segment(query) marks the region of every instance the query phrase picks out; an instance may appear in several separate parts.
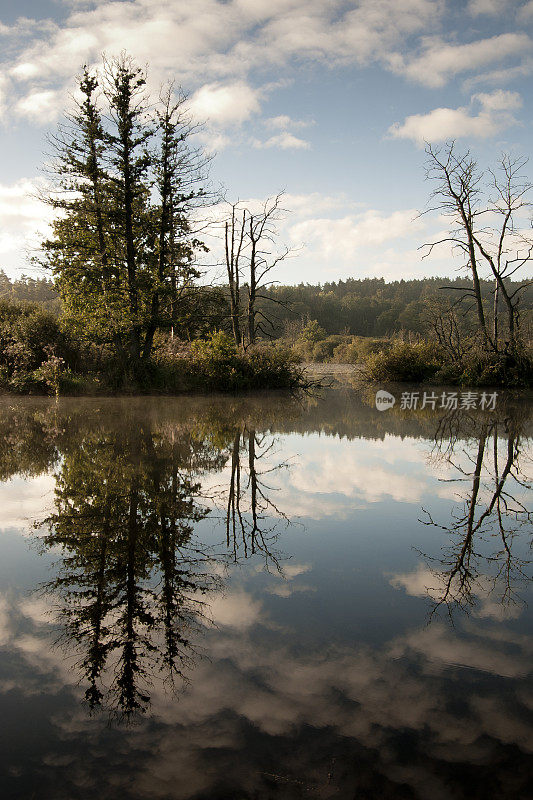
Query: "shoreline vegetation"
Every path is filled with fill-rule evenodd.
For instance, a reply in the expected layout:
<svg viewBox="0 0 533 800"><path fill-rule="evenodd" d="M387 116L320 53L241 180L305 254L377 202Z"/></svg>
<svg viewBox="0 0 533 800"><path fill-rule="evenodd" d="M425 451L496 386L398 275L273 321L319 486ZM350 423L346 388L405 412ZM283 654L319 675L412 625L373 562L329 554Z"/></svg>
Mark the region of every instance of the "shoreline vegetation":
<svg viewBox="0 0 533 800"><path fill-rule="evenodd" d="M232 393L265 390L307 390L328 380L327 365L344 365L353 382L361 386L391 383L410 383L524 389L533 387L532 345L528 341L512 354L487 352L472 338L462 352L451 353L438 341L413 330L400 330L380 337L327 333L316 320L291 322L280 336L272 340L261 339L251 347L237 346L227 328L186 340L161 331L155 335L151 356L133 378L126 363L119 361L112 347L85 340L63 324L59 300L50 281L40 281L32 287L30 278L11 283L0 272L0 283L11 288L0 301L0 394L90 396L145 394ZM308 365L322 365L319 377ZM25 298L34 296L33 303Z"/></svg>

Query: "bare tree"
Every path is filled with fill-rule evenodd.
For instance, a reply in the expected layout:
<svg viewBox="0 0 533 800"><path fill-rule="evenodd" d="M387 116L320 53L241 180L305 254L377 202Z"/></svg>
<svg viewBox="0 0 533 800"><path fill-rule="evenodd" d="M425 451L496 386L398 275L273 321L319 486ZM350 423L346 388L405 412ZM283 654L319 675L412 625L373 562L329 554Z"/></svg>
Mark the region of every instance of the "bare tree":
<svg viewBox="0 0 533 800"><path fill-rule="evenodd" d="M230 206L231 211L225 223L225 259L229 287L232 329L236 344L241 345L246 337L248 345L254 345L259 334L267 334L272 326L272 322L268 315L257 305L260 300L276 303L277 300L263 292L276 281L269 278L272 271L291 254L292 250L287 246L279 245L279 226L286 213L282 206L283 192L267 199L258 211L253 211L236 203ZM242 310L241 295L241 284L246 290L246 309Z"/></svg>
<svg viewBox="0 0 533 800"><path fill-rule="evenodd" d="M533 239L520 232L520 219L531 205L528 196L533 186L522 174L527 159L501 155L497 170L488 170L489 180L469 151L458 153L454 141L439 149L428 143L426 147L427 161L426 176L436 182L427 211L438 211L450 219L450 229L448 235L437 241L423 245L427 257L438 244L448 243L464 254L472 282L471 290L460 289L463 298L473 299L479 329L484 347L495 352L501 352L501 333L498 322L499 300L503 301L506 311L508 338L503 350L514 352L517 342L520 291L529 283L522 283L511 292L508 283L533 256ZM488 312L484 305L481 289L483 267L494 280L494 299L492 312Z"/></svg>
<svg viewBox="0 0 533 800"><path fill-rule="evenodd" d="M240 210L237 203L231 205L231 213L229 219L225 223L225 256L230 298L230 310L232 326L232 331L235 342L239 347L241 343L240 312L240 261L245 241L245 235L247 214L246 209Z"/></svg>

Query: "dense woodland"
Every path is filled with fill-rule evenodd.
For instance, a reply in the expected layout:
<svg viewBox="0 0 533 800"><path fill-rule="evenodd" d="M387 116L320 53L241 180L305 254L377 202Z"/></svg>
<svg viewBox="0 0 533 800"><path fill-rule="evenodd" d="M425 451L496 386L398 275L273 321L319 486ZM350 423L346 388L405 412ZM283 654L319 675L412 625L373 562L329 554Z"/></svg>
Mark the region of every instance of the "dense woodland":
<svg viewBox="0 0 533 800"><path fill-rule="evenodd" d="M345 334L360 336L383 337L402 332L426 334L431 324L427 303L432 300L446 305L456 300L454 293L458 287L469 288L469 278L443 278L435 277L387 282L382 278L352 278L322 284L276 285L263 290L267 299L259 302L272 324L263 336L265 340L290 337L296 338L307 323L315 320L328 336ZM227 285L218 287L198 286L190 290L189 305L195 312L185 317L177 332L181 338L188 340L204 333L222 329L229 333L231 329L229 294ZM33 302L59 315L61 310L61 302L52 280L45 277L35 278L25 276L12 280L0 269L0 298L14 302ZM529 341L533 333L533 286L524 281L509 284L515 287L524 285L520 313L523 334ZM492 299L493 285L490 281L481 281L483 298L488 307ZM466 309L465 318L471 317L471 310Z"/></svg>

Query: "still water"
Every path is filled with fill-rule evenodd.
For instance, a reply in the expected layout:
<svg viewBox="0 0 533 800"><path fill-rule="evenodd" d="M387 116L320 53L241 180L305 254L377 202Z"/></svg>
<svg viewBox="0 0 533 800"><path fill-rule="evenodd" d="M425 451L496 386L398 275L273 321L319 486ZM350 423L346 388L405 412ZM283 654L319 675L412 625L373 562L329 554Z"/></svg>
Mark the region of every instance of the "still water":
<svg viewBox="0 0 533 800"><path fill-rule="evenodd" d="M499 396L495 410L375 410L371 398L340 387L313 399L274 395L246 398L0 399L0 769L2 798L198 800L285 798L532 798L533 727L530 480L533 476L531 398Z"/></svg>

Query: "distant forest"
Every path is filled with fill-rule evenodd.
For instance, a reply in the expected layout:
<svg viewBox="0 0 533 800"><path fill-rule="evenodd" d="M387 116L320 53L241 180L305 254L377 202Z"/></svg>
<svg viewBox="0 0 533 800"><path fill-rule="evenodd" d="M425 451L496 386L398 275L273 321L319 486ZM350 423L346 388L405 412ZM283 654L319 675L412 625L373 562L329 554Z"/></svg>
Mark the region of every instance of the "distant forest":
<svg viewBox="0 0 533 800"><path fill-rule="evenodd" d="M437 277L386 282L383 278L346 279L322 284L276 285L263 289L259 304L272 324L270 330L273 338L295 335L306 323L315 320L326 333L381 337L404 331L423 334L427 332L433 302L448 307L463 295L457 289L470 287L468 278L441 278ZM0 298L17 302L34 302L59 315L61 303L51 280L24 276L12 281L0 269ZM221 328L230 329L230 311L227 287L196 287L190 289L195 296L194 306L202 311L202 332ZM521 329L526 338L531 340L533 331L533 285L526 285L521 295ZM489 281L482 281L482 294L488 307L492 302L494 284ZM183 338L193 337L200 332L195 330L181 330ZM472 310L463 302L461 308L467 318ZM511 288L518 287L518 283L508 282Z"/></svg>
<svg viewBox="0 0 533 800"><path fill-rule="evenodd" d="M50 311L59 313L61 308L61 303L52 281L46 278L32 278L24 275L14 281L10 280L3 270L0 270L0 300L6 300L12 302L26 302L37 303Z"/></svg>

